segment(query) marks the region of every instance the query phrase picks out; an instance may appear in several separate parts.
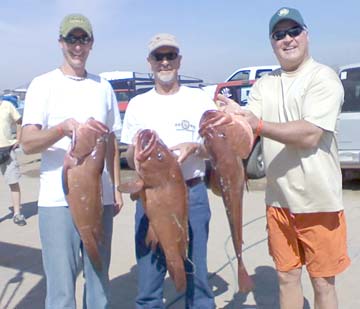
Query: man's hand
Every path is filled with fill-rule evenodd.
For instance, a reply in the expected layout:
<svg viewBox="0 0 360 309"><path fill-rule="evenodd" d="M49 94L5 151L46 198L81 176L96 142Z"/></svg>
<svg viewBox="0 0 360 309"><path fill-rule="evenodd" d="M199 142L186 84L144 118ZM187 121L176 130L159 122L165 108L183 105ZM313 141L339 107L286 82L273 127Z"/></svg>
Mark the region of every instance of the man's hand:
<svg viewBox="0 0 360 309"><path fill-rule="evenodd" d="M242 110L242 109L238 103L237 103L233 100L221 94L219 94L215 102L219 109L219 110L223 111L227 113L237 113Z"/></svg>
<svg viewBox="0 0 360 309"><path fill-rule="evenodd" d="M183 162L192 154L199 152L199 150L201 146L199 143L191 142L184 142L186 143L181 143L170 148L171 151L177 156L177 160L180 164Z"/></svg>
<svg viewBox="0 0 360 309"><path fill-rule="evenodd" d="M79 125L79 122L72 118L69 118L62 122L57 125L58 130L60 133L62 132L64 136L72 137L73 133Z"/></svg>
<svg viewBox="0 0 360 309"><path fill-rule="evenodd" d="M217 98L216 104L218 105L219 109L220 110L230 114L235 114L243 116L247 121L250 125L254 133L259 124L259 120L251 111L241 108L241 106L233 100L224 96L224 95L219 94Z"/></svg>

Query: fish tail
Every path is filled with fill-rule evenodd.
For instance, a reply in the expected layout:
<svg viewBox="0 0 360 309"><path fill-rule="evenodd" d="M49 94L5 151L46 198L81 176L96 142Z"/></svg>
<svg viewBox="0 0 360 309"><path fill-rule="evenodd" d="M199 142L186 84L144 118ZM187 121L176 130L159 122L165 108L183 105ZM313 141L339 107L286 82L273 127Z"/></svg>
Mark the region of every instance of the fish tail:
<svg viewBox="0 0 360 309"><path fill-rule="evenodd" d="M102 261L98 245L98 242L95 235L90 231L88 230L86 231L82 230L84 231L80 232L81 238L83 242L84 247L89 258L94 267L97 271L101 271L102 269Z"/></svg>
<svg viewBox="0 0 360 309"><path fill-rule="evenodd" d="M241 261L238 266L238 279L239 291L243 293L247 293L254 289L254 283L252 279L248 274L246 269L242 261Z"/></svg>
<svg viewBox="0 0 360 309"><path fill-rule="evenodd" d="M176 290L179 292L184 292L186 289L186 276L184 264L184 262L180 257L175 260L171 261L167 260L167 266L170 276L173 280L175 285Z"/></svg>

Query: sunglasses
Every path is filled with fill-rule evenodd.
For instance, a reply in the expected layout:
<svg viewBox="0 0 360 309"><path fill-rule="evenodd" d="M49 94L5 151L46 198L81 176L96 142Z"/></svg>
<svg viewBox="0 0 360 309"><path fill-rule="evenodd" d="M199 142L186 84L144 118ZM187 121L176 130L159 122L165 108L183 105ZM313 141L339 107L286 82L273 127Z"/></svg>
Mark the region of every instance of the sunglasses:
<svg viewBox="0 0 360 309"><path fill-rule="evenodd" d="M86 45L90 43L92 39L87 35L77 36L71 35L71 34L67 36L61 38L67 43L72 45L78 43L82 45Z"/></svg>
<svg viewBox="0 0 360 309"><path fill-rule="evenodd" d="M166 60L170 61L174 60L178 57L178 53L174 52L169 52L167 53L153 53L152 55L154 59L158 62L163 61L166 57Z"/></svg>
<svg viewBox="0 0 360 309"><path fill-rule="evenodd" d="M288 35L292 38L296 37L301 34L304 29L304 28L300 26L298 26L285 30L277 31L273 33L272 33L271 37L275 40L278 41L283 39Z"/></svg>

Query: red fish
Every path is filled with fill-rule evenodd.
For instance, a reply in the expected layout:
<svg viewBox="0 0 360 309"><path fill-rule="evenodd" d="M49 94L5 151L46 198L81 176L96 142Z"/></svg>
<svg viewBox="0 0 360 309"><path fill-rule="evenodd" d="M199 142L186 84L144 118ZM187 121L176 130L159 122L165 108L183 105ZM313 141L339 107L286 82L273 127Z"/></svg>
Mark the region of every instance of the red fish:
<svg viewBox="0 0 360 309"><path fill-rule="evenodd" d="M243 196L245 177L244 168L242 159L248 156L253 142L253 135L250 127L246 121L241 118L241 116L231 115L221 111L215 110L211 110L204 113L200 121L200 134L204 139L204 143L209 155L214 175L211 184L215 194L221 194L225 207L230 227L234 248L238 263L238 283L240 292L249 292L253 287L253 283L247 272L242 259L242 245L243 241L242 222Z"/></svg>
<svg viewBox="0 0 360 309"><path fill-rule="evenodd" d="M146 129L141 131L137 136L134 157L136 171L140 179L137 183L127 184L122 184L119 191L138 194L142 200L145 213L149 220L149 227L146 238L146 242L154 251L159 244L165 255L168 270L177 290L183 292L186 288L186 275L184 266L184 262L187 258L188 238L188 221L187 188L179 165L175 156L159 138L154 131Z"/></svg>
<svg viewBox="0 0 360 309"><path fill-rule="evenodd" d="M102 197L102 184L101 177L103 170L107 144L107 138L110 130L102 123L90 118L86 123L82 124L74 131L71 146L65 157L63 169L63 188L66 199L69 205L73 220L82 240L86 251L92 263L96 269L100 271L102 267L101 257L99 251L98 246L103 240L103 235L102 216L103 212Z"/></svg>

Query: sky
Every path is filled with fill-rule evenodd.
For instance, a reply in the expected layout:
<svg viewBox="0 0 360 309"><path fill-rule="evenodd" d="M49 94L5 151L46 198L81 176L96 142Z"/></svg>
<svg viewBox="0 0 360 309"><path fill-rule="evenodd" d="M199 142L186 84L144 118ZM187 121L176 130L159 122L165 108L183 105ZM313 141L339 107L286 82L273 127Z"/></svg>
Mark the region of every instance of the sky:
<svg viewBox="0 0 360 309"><path fill-rule="evenodd" d="M149 66L146 60L148 40L156 33L167 32L175 35L181 46L182 62L179 74L200 78L209 84L223 81L238 68L259 65L278 64L271 48L268 33L269 20L278 8L285 6L297 8L302 14L309 31L310 39L310 54L318 61L336 68L342 65L360 62L360 20L359 16L360 0L295 0L291 1L273 0L253 0L249 1L233 0L40 0L0 0L0 23L1 50L0 65L0 90L13 89L30 82L34 77L61 66L63 58L58 42L59 24L64 16L71 13L81 13L89 18L93 26L95 41L87 63L87 70L96 74L107 71L122 71L149 72Z"/></svg>

